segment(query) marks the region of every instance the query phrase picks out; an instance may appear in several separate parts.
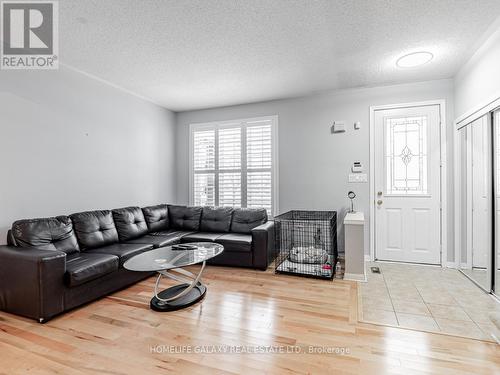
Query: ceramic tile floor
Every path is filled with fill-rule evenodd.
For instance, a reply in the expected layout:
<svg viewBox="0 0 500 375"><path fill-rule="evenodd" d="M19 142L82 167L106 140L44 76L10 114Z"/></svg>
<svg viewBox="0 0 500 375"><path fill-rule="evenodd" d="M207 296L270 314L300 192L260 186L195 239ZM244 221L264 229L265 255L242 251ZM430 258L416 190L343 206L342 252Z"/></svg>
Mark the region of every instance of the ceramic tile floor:
<svg viewBox="0 0 500 375"><path fill-rule="evenodd" d="M361 320L365 322L390 325L419 330L437 332L483 340L494 341L492 334L499 338L500 334L490 319L490 314L494 312L500 313L500 303L481 290L457 270L435 267L379 262L368 262L367 267L367 283L359 283L360 287ZM380 268L381 274L372 273L370 269L373 265Z"/></svg>
<svg viewBox="0 0 500 375"><path fill-rule="evenodd" d="M477 283L485 288L487 288L488 284L487 279L487 273L486 269L465 269L462 271L477 282Z"/></svg>

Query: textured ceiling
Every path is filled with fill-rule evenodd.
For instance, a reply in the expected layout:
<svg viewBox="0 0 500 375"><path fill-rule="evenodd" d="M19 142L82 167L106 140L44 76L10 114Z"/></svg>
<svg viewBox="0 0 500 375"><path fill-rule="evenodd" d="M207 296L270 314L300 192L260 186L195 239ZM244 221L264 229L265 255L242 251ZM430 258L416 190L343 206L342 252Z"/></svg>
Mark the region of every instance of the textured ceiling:
<svg viewBox="0 0 500 375"><path fill-rule="evenodd" d="M60 0L60 54L61 62L115 84L175 111L221 106L305 95L316 91L446 78L450 78L472 54L478 40L500 14L500 0L252 0L142 1L134 0ZM411 69L396 68L395 60L403 54L419 50L431 51L435 56L434 60L423 67Z"/></svg>

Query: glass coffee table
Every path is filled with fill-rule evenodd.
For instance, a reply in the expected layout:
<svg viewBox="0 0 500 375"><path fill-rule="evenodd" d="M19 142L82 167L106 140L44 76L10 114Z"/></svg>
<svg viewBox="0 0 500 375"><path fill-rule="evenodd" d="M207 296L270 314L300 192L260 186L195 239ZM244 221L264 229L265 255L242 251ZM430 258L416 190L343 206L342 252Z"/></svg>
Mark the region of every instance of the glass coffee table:
<svg viewBox="0 0 500 375"><path fill-rule="evenodd" d="M135 256L128 260L124 264L124 268L131 271L155 271L159 273L154 288L154 296L151 300L150 306L152 310L159 311L171 311L181 309L192 305L201 300L205 295L207 288L201 281L201 276L205 267L206 261L219 255L224 251L223 245L209 242L195 242L165 247L148 251ZM164 276L182 283L158 292L160 280ZM201 263L201 267L197 275L194 274L182 268L184 267Z"/></svg>

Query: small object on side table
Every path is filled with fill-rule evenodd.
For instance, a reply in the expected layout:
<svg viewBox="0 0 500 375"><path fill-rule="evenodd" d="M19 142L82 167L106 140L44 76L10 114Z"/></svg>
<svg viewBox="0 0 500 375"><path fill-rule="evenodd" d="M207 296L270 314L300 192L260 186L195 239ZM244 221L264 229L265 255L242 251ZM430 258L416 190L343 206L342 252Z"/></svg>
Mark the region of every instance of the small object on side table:
<svg viewBox="0 0 500 375"><path fill-rule="evenodd" d="M351 211L350 209L349 213L355 213L353 203L353 201L356 196L356 195L353 191L349 191L348 194L348 198L350 199L351 205Z"/></svg>

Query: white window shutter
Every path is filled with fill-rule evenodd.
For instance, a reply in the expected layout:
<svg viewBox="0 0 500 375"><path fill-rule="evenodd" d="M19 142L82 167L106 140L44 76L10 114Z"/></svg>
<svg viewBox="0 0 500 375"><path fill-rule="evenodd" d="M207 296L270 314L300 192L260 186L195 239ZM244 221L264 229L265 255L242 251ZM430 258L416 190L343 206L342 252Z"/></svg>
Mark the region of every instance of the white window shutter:
<svg viewBox="0 0 500 375"><path fill-rule="evenodd" d="M207 205L211 206L215 206L215 129L211 129L209 130L198 130L193 133L193 165L194 169L193 184L193 195L194 205L201 206Z"/></svg>
<svg viewBox="0 0 500 375"><path fill-rule="evenodd" d="M196 173L194 176L194 205L199 206L215 206L215 173Z"/></svg>
<svg viewBox="0 0 500 375"><path fill-rule="evenodd" d="M249 126L247 129L247 167L249 170L254 169L270 169L272 166L272 150L271 127L271 123L267 120L266 122L262 122L257 125Z"/></svg>
<svg viewBox="0 0 500 375"><path fill-rule="evenodd" d="M205 124L192 130L192 158L193 162L192 177L193 184L192 188L193 204L198 205L264 208L272 215L273 205L273 139L273 121L270 117L252 120L220 124Z"/></svg>
<svg viewBox="0 0 500 375"><path fill-rule="evenodd" d="M261 172L248 172L247 177L247 207L252 208L265 208L271 216L272 202L272 176L270 171Z"/></svg>
<svg viewBox="0 0 500 375"><path fill-rule="evenodd" d="M232 172L222 173L222 171L219 175L219 206L241 207L241 172Z"/></svg>
<svg viewBox="0 0 500 375"><path fill-rule="evenodd" d="M259 121L248 126L246 138L247 144L247 207L252 208L257 208L262 207L267 209L269 215L272 214L272 137L272 125L270 121Z"/></svg>
<svg viewBox="0 0 500 375"><path fill-rule="evenodd" d="M218 152L219 170L229 170L241 169L241 133L242 129L239 127L234 128L223 128L218 130Z"/></svg>
<svg viewBox="0 0 500 375"><path fill-rule="evenodd" d="M194 162L194 171L213 170L215 169L215 130L205 130L195 131L193 136Z"/></svg>

